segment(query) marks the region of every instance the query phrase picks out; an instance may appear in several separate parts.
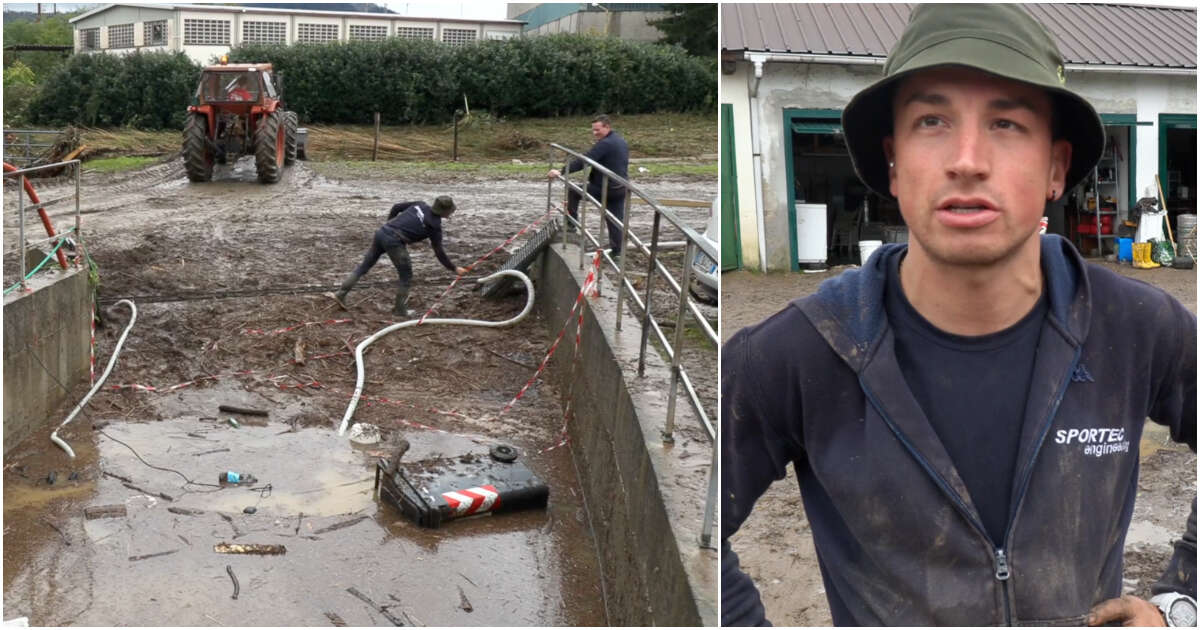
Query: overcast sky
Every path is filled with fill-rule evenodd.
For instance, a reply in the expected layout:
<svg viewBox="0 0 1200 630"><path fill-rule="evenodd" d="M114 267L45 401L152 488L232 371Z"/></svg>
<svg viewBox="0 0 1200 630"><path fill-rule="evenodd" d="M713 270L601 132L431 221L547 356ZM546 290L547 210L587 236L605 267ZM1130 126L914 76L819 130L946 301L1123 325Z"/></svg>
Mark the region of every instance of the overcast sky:
<svg viewBox="0 0 1200 630"><path fill-rule="evenodd" d="M493 0L457 3L451 2L408 3L404 2L377 2L400 14L425 17L458 17L482 19L506 19L506 3ZM60 12L69 12L81 7L94 8L104 5L95 3L42 3L43 12L50 13L52 5ZM7 11L37 11L36 3L6 3L3 8ZM185 4L203 4L203 2L181 2Z"/></svg>

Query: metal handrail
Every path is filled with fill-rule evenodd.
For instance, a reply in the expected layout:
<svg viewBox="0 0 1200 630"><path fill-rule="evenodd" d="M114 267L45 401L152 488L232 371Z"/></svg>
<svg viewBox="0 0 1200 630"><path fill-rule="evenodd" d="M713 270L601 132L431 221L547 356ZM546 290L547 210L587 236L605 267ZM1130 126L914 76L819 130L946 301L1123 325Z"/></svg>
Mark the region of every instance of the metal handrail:
<svg viewBox="0 0 1200 630"><path fill-rule="evenodd" d="M19 160L26 163L34 163L44 156L40 154L33 154L31 150L35 148L43 149L53 147L55 143L32 143L31 138L35 135L48 135L56 137L62 134L62 130L38 130L4 129L4 160L11 162ZM24 142L9 143L8 138L18 136L24 136ZM15 148L23 148L23 155L14 155L11 150Z"/></svg>
<svg viewBox="0 0 1200 630"><path fill-rule="evenodd" d="M25 236L25 215L28 208L41 209L48 205L70 199L69 196L44 201L26 206L25 201L26 175L32 172L55 168L71 167L74 171L74 227L66 233L73 233L82 243L80 204L80 188L81 160L73 160L3 172L4 178L17 178L17 190L19 221L19 239L17 248L20 267L20 283L22 292L29 292L25 257L24 253L32 244L65 238L66 232L46 239L27 240ZM76 257L76 267L81 263Z"/></svg>
<svg viewBox="0 0 1200 630"><path fill-rule="evenodd" d="M674 213L647 192L581 153L552 142L549 157L551 168L555 166L555 150L580 160L603 177L601 199L595 199L585 188L571 181L565 168L556 179L564 183L564 195L573 191L581 197L578 219L571 217L565 206L559 209L567 226L576 226L582 239L579 256L579 269L584 268L585 243L599 248L599 243L586 228L588 206L594 206L603 213L601 224L607 230L607 221L621 225L621 249L615 260L608 251L602 251L602 259L619 274L615 328L620 331L626 293L641 313L642 326L637 376L644 377L649 335L652 330L664 349L671 366L671 381L669 387L667 417L661 433L664 443L673 443L678 384L682 384L702 427L713 443L713 464L710 468L700 547L711 548L716 496L716 430L704 408L686 370L680 363L686 314L690 312L707 338L715 345L719 345L717 334L689 295L693 259L701 251L713 261L720 259L717 250L697 231L686 224ZM656 275L663 275L671 292L678 297L679 303L675 318L674 341L668 339L652 312L653 280ZM664 243L659 240L663 217L684 235L686 246L683 264L683 276L679 282L657 256ZM644 302L625 271L625 256L631 243L641 252L649 257ZM649 245L630 231L632 200L635 194L654 211L652 233ZM626 189L623 217L618 218L606 207L611 182ZM549 180L547 194L547 213L553 210L553 180ZM566 243L568 232L564 229L562 243ZM674 249L678 247L678 241L671 243Z"/></svg>

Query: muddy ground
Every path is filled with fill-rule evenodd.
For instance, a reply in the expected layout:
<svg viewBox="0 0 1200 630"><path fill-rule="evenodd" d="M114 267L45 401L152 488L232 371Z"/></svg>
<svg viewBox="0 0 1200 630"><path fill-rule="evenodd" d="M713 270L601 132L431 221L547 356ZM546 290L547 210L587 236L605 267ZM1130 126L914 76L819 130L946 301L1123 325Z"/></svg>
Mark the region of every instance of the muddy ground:
<svg viewBox="0 0 1200 630"><path fill-rule="evenodd" d="M305 604L285 617L270 618L266 601L237 617L204 618L201 596L182 598L194 614L176 619L149 605L114 606L95 585L112 567L97 556L48 561L107 535L82 521L81 507L134 494L100 472L118 465L144 489L191 496L196 489L167 474L117 458L111 438L90 429L98 423L225 422L219 403L267 409L267 427L322 439L340 422L355 383L353 347L390 322L395 272L385 256L350 295L351 312L342 312L320 293L332 290L359 261L393 202L453 195L460 211L445 223L445 248L455 264L466 266L539 217L546 207L546 182L429 173L398 180L338 165L298 163L274 186L256 182L252 158L220 169L211 183L190 184L178 159L120 175L85 174L82 190L83 228L90 255L99 266L104 324L97 332L98 371L103 368L130 315L114 301L128 297L138 305L138 319L106 384L64 434L82 455L71 463L39 433L5 457L4 618L27 614L38 625L260 624L322 625L321 609L345 602L306 594L301 584L287 592ZM494 583L496 606L478 606L475 615L458 606L406 609L428 625L605 625L604 595L570 448L546 449L559 443L567 385L540 377L508 413L498 413L529 380L555 336L535 313L508 329L431 326L401 330L377 341L367 353L365 395L353 420L382 427L385 440L374 449L344 455L368 476L373 460L403 436L417 452L452 454L440 435L462 436L478 450L500 441L517 447L531 468L553 485L551 509L537 518L479 520L464 528L474 540L493 538L512 574L490 565L486 574L460 572ZM410 306L418 315L438 303L431 317L505 320L521 310L524 294L484 301L468 282L498 268L523 239L476 267L464 282L437 302L452 279L424 243L411 247L415 278ZM460 599L455 587L485 589L452 576L461 559L432 545L423 579L389 582L399 600ZM205 467L169 450L170 440L146 440L139 455L159 466L166 460L207 482L227 466L256 467L222 452ZM370 516L396 545L431 545L392 511L371 504L320 515L329 519L357 514ZM679 177L641 182L659 198L710 200L717 190L715 180ZM5 187L5 287L15 281L15 196ZM276 526L297 516L276 478L277 503L263 503ZM163 562L151 575L176 573L199 559L180 553L139 563ZM701 356L692 360L710 370L701 394L715 408L714 362ZM703 230L708 210L679 210L692 227ZM42 198L60 197L74 187L41 183ZM345 561L336 546L292 541ZM64 226L74 221L65 206L54 206L53 221ZM352 625L387 622L369 611L347 621ZM266 595L281 592L265 576L251 585ZM648 233L649 217L635 209L634 225ZM200 530L217 536L223 522L211 518ZM87 382L72 388L68 401L82 399ZM65 417L73 402L47 420L47 427ZM67 580L77 572L90 573L89 583ZM306 578L317 585L327 578L318 570ZM402 574L403 553L390 570ZM277 471L283 480L305 473ZM542 602L525 608L515 603L532 599ZM541 585L532 597L524 583Z"/></svg>
<svg viewBox="0 0 1200 630"><path fill-rule="evenodd" d="M794 471L789 467L788 478L773 485L758 501L750 518L731 540L745 571L752 577L761 592L768 617L775 625L826 626L832 623L809 528L801 502ZM1158 579L1172 553L1171 541L1181 536L1195 494L1196 456L1183 445L1171 443L1163 427L1148 423L1141 446L1141 475L1133 519L1126 543L1125 568L1125 592L1148 598L1150 585ZM851 267L836 267L825 273L758 274L744 271L725 273L722 277L722 339L727 339L744 326L752 325L783 308L791 299L814 293L821 282ZM1166 269L1138 270L1127 265L1099 262L1108 268L1163 288L1191 310L1196 311L1196 272Z"/></svg>

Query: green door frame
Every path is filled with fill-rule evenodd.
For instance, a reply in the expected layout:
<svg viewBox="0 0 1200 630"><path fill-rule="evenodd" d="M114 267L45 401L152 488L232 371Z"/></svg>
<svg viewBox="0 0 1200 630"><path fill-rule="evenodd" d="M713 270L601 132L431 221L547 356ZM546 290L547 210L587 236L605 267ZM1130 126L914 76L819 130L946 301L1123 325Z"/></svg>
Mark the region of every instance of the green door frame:
<svg viewBox="0 0 1200 630"><path fill-rule="evenodd" d="M1129 137L1127 149L1129 154L1128 177L1129 210L1131 211L1136 205L1137 194L1136 187L1137 128L1139 124L1136 114L1100 114L1102 124L1109 126L1124 126L1129 128ZM1140 123L1145 126L1151 123Z"/></svg>
<svg viewBox="0 0 1200 630"><path fill-rule="evenodd" d="M1158 147L1159 151L1158 172L1160 179L1167 179L1162 184L1164 198L1170 198L1169 178L1165 177L1167 164L1167 149L1166 144L1167 132L1169 128L1184 128L1197 129L1197 114L1172 114L1160 113L1158 119Z"/></svg>
<svg viewBox="0 0 1200 630"><path fill-rule="evenodd" d="M788 229L789 239L789 263L791 271L799 271L798 253L796 249L797 229L796 231L794 170L793 157L794 151L793 136L793 121L800 119L814 119L829 120L833 131L840 132L841 110L825 109L783 109L783 132L788 139L784 144L785 149Z"/></svg>
<svg viewBox="0 0 1200 630"><path fill-rule="evenodd" d="M721 235L719 239L722 254L720 263L721 271L743 268L740 238L737 175L735 159L736 151L732 104L721 104L721 202L720 206L721 218ZM726 233L726 227L731 228L731 234ZM726 217L732 219L726 222Z"/></svg>

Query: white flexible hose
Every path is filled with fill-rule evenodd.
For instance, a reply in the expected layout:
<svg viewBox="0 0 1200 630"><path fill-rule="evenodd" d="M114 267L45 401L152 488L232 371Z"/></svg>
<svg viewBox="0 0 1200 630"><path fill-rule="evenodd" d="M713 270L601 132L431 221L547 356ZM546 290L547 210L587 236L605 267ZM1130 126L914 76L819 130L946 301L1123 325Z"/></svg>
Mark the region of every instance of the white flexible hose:
<svg viewBox="0 0 1200 630"><path fill-rule="evenodd" d="M477 283L481 284L502 276L514 276L524 283L527 294L527 300L523 310L517 315L509 319L495 322L480 320L453 318L439 319L423 319L423 325L434 324L476 326L497 328L515 325L524 319L532 309L534 301L534 287L529 277L518 270L503 270L479 279ZM422 320L415 319L392 324L378 331L358 344L355 350L357 377L355 389L338 431L339 436L344 433L355 410L362 393L365 376L362 357L364 350L377 339L398 329L418 325Z"/></svg>
<svg viewBox="0 0 1200 630"><path fill-rule="evenodd" d="M120 300L115 305L127 304L132 312L131 318L118 341L106 368L101 377L97 380L89 391L59 426L50 436L51 441L60 447L74 460L76 454L65 441L58 437L57 433L70 422L87 403L96 391L100 389L114 366L123 344L137 317L137 310L135 304L129 300Z"/></svg>

